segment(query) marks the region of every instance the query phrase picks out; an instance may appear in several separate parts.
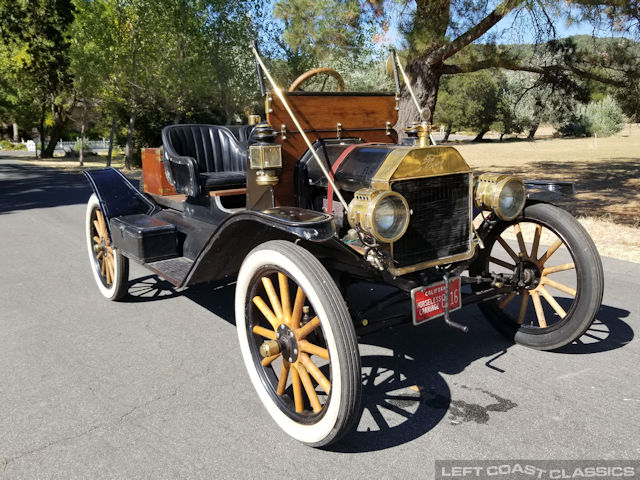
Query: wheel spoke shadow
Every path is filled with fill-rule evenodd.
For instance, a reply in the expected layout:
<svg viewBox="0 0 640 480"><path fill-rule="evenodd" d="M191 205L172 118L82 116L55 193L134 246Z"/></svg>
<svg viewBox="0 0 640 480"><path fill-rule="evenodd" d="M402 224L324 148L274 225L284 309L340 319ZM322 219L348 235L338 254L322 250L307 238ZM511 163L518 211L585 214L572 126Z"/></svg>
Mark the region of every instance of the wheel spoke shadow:
<svg viewBox="0 0 640 480"><path fill-rule="evenodd" d="M170 283L154 274L138 278L129 282L128 290L128 294L120 301L130 303L136 303L163 300L173 298L183 294L179 291Z"/></svg>
<svg viewBox="0 0 640 480"><path fill-rule="evenodd" d="M581 337L572 343L555 351L559 353L572 354L590 354L603 352L617 349L625 346L632 341L635 335L634 331L630 325L622 319L626 318L630 315L629 311L607 305L602 305L594 321ZM560 298L558 303L566 302L570 304L568 300Z"/></svg>

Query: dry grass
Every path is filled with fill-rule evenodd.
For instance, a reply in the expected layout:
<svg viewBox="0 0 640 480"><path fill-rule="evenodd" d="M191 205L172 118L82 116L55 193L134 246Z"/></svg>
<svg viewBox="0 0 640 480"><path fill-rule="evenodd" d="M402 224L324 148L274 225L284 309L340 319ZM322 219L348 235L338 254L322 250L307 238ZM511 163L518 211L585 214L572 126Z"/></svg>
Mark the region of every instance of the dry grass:
<svg viewBox="0 0 640 480"><path fill-rule="evenodd" d="M528 179L555 179L575 182L577 192L574 198L562 205L577 216L594 239L601 254L640 263L640 124L628 125L619 135L602 139L584 138L577 139L539 138L532 141L523 140L495 141L474 144L470 143L455 145L474 170L513 173ZM547 129L543 133L548 136L551 130Z"/></svg>

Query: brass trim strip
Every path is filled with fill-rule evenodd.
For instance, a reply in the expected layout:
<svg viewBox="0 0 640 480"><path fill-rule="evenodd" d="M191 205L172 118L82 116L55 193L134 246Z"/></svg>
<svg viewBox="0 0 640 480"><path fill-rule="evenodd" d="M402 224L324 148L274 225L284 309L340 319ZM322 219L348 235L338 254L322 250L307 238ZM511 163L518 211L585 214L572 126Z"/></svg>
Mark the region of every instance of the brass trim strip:
<svg viewBox="0 0 640 480"><path fill-rule="evenodd" d="M443 264L452 263L469 259L474 256L477 243L472 241L470 250L464 253L452 256L436 259L418 264L400 268L390 267L388 269L391 274L397 276L406 274Z"/></svg>

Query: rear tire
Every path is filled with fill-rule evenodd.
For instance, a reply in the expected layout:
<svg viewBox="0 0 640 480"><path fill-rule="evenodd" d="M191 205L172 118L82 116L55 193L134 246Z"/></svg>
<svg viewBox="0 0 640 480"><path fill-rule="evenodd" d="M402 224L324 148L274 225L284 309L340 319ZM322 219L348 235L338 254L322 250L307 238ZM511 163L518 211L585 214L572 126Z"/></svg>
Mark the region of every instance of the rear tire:
<svg viewBox="0 0 640 480"><path fill-rule="evenodd" d="M267 411L280 428L295 439L315 447L325 446L335 442L351 429L358 417L361 393L361 364L355 332L347 307L334 282L320 262L308 251L292 243L284 241L269 241L251 251L245 259L239 271L235 299L236 323L241 350L251 381ZM261 347L270 342L276 353L261 353Z"/></svg>
<svg viewBox="0 0 640 480"><path fill-rule="evenodd" d="M86 213L86 237L89 259L94 278L101 294L109 300L116 301L122 298L128 293L129 260L116 249L112 245L106 225L106 218L101 210L97 196L93 193L88 202Z"/></svg>

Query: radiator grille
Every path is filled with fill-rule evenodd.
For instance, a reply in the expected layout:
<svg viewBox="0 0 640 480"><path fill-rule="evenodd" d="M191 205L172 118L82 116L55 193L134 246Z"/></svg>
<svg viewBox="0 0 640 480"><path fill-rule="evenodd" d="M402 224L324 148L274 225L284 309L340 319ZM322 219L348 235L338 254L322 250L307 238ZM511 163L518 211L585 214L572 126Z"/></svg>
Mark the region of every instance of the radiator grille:
<svg viewBox="0 0 640 480"><path fill-rule="evenodd" d="M408 229L404 236L393 244L393 261L396 268L403 267L467 252L470 248L470 204L469 187L472 174L453 174L445 176L397 181L392 184L392 189L404 196L413 212Z"/></svg>

